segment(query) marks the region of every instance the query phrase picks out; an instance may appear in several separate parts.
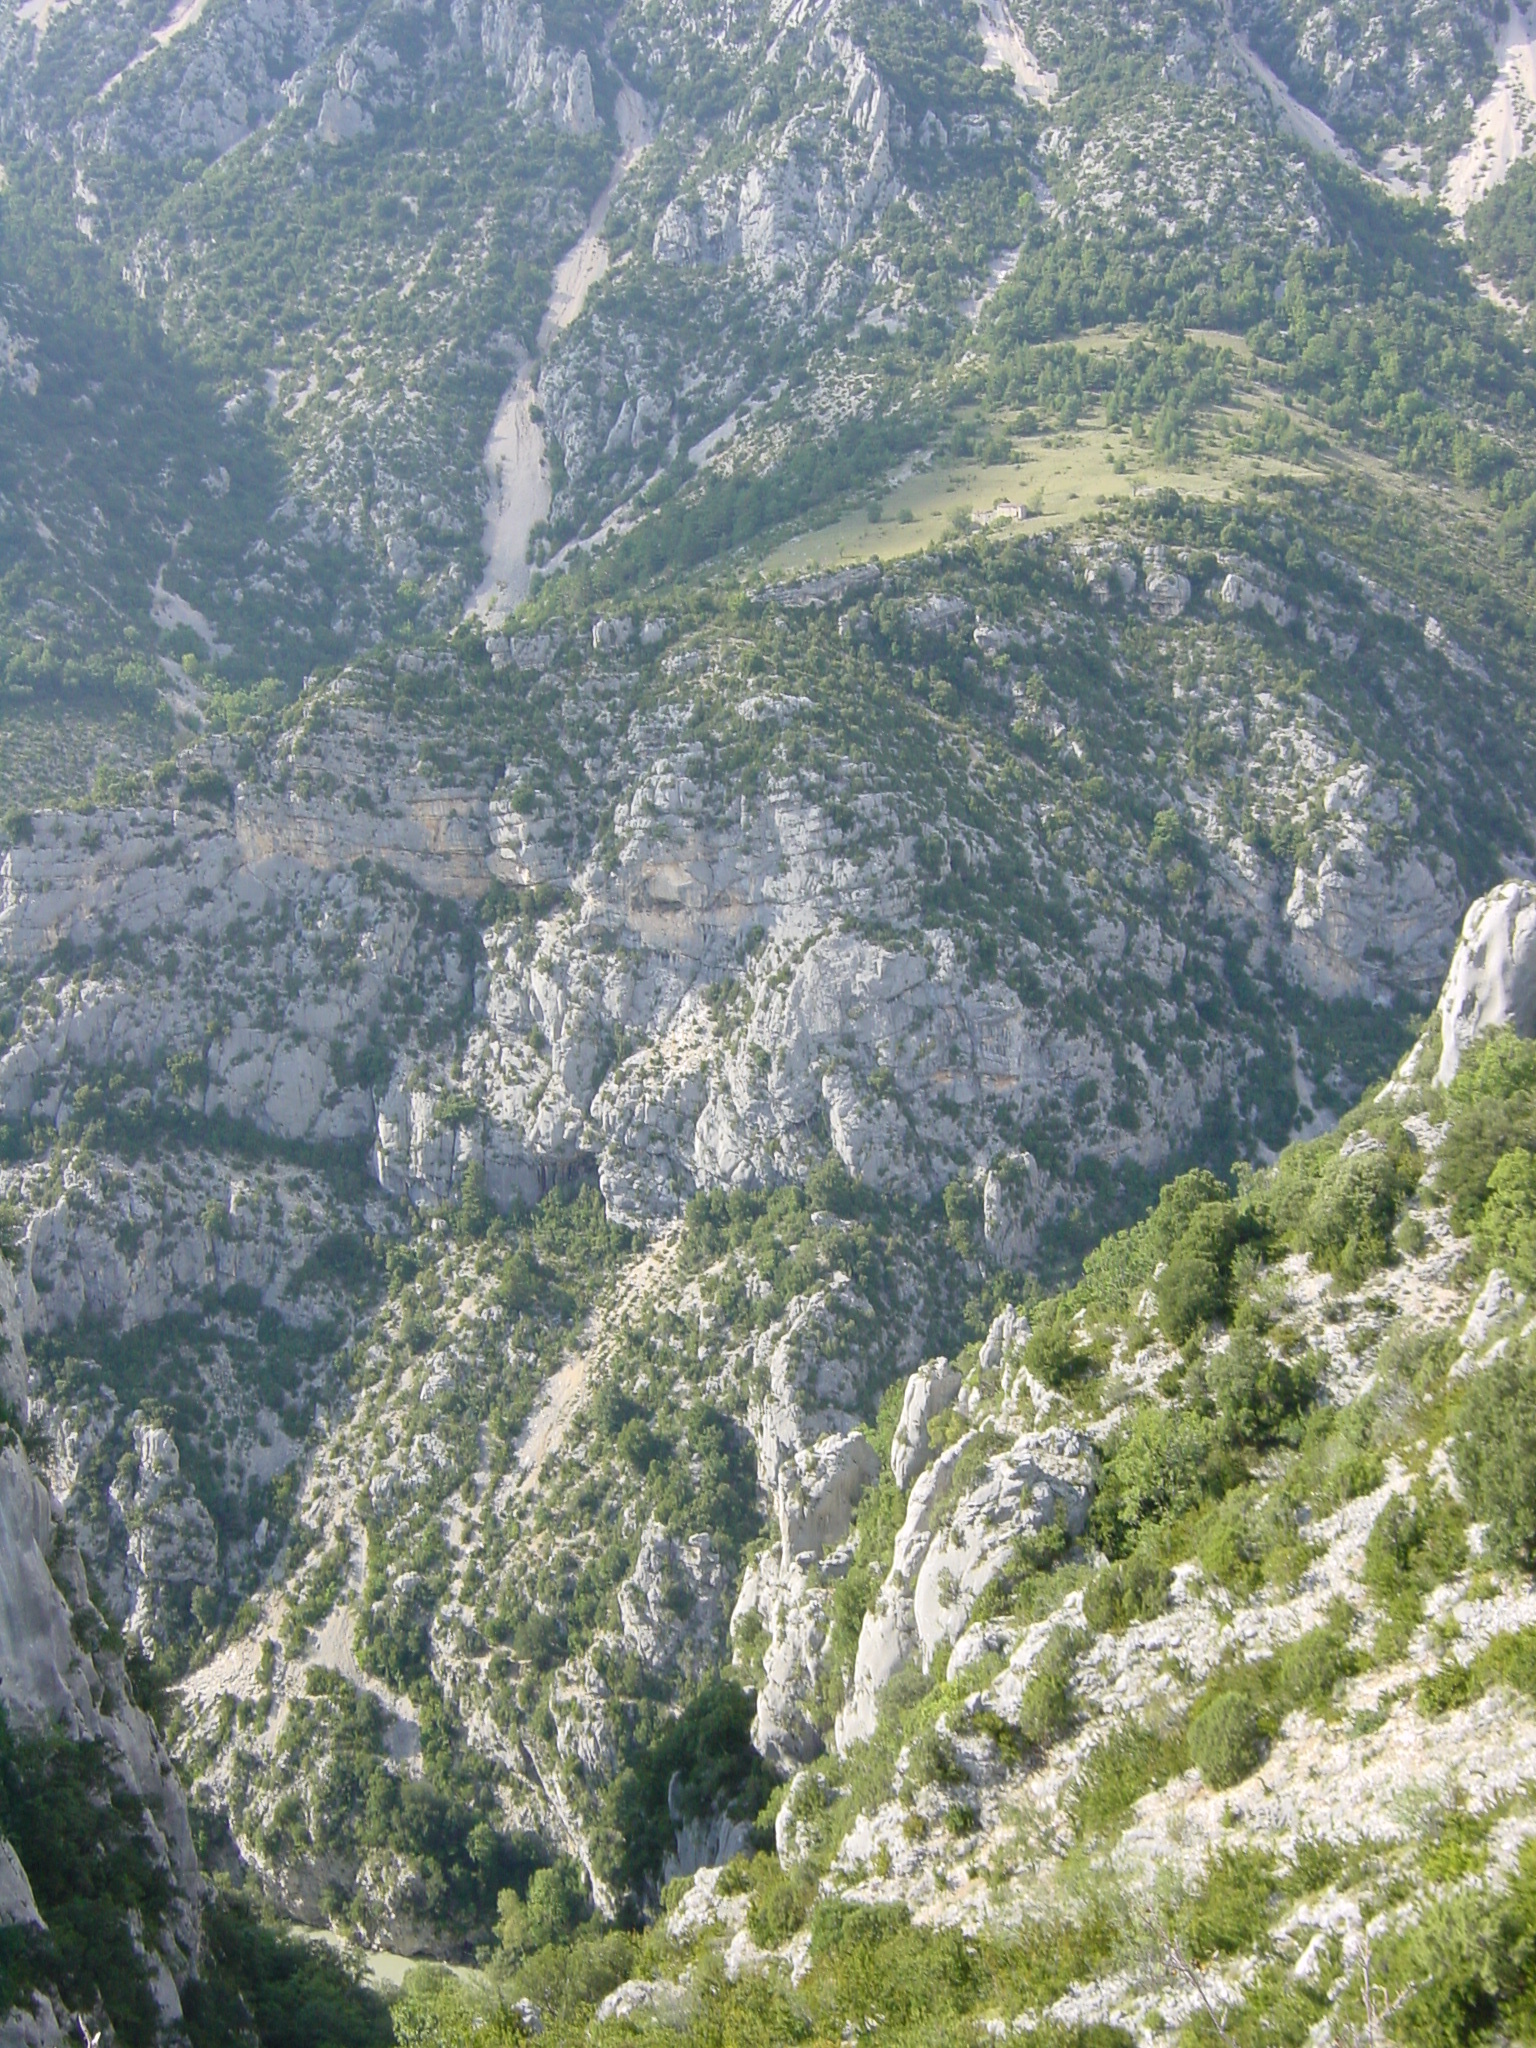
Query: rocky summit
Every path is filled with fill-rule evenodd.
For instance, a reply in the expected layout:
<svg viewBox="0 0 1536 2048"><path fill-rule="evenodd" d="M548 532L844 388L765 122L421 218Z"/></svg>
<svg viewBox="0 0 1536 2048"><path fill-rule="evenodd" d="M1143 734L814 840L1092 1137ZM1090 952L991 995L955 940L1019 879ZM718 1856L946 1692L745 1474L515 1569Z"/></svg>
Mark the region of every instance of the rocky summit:
<svg viewBox="0 0 1536 2048"><path fill-rule="evenodd" d="M0 0L0 2048L491 2048L502 2042L1202 2048L1497 2048L1536 2039L1536 35L1521 8L1222 0Z"/></svg>

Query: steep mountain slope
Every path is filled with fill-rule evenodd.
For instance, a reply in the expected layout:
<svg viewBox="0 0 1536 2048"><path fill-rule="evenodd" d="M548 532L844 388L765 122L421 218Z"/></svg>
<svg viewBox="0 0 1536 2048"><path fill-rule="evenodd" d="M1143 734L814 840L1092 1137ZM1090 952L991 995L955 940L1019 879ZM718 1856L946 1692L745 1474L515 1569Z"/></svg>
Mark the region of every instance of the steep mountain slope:
<svg viewBox="0 0 1536 2048"><path fill-rule="evenodd" d="M1519 1479L1479 1443L1525 1442L1531 904L1536 376L1528 356L1522 17L1171 5L573 3L24 5L0 13L0 1207L28 1349L26 1441L82 1590L158 1698L209 1872L210 1982L264 1948L254 1905L400 1955L487 1961L489 1979L420 1982L395 2015L400 2041L658 2020L722 2038L1102 2027L1298 2042L1316 2028L1446 2048L1526 2026L1529 1539ZM270 2034L249 1977L189 2000L195 2044ZM1472 1955L1454 2021L1424 2003ZM193 1920L165 1965L186 1986Z"/></svg>
<svg viewBox="0 0 1536 2048"><path fill-rule="evenodd" d="M759 1687L755 1739L790 1775L761 1809L727 1705L705 1690L675 1732L636 1745L589 1852L610 1877L669 1877L663 1915L643 1938L582 1926L553 1886L505 1904L495 1966L510 1995L534 2000L553 2035L651 2018L693 2037L833 2038L850 2021L904 2041L1106 2025L1129 2035L1295 2039L1352 2028L1448 2042L1524 2026L1531 1857L1530 1150L1533 897L1519 884L1474 907L1436 1017L1396 1075L1327 1138L1291 1148L1237 1192L1198 1172L1168 1185L1149 1219L1099 1247L1068 1294L998 1315L981 1344L922 1366L868 1429L849 1411L837 1330L802 1295L770 1352L753 1418L760 1446L778 1444L770 1541L747 1574L731 1622L738 1671ZM793 1214L772 1204L697 1209L688 1225L701 1308L723 1309L743 1277L768 1276ZM699 1538L685 1551L657 1533L619 1604L630 1655L687 1657L666 1585L683 1583L682 1621L705 1610ZM589 1795L606 1775L618 1642L594 1666L579 1720L557 1685L554 1742ZM421 1983L407 2002L410 2023L449 2027L496 2000ZM601 1475L599 1401L582 1460L589 1486ZM868 1209L841 1222L847 1265L856 1266ZM667 1784L667 1823L647 1828L643 1792Z"/></svg>

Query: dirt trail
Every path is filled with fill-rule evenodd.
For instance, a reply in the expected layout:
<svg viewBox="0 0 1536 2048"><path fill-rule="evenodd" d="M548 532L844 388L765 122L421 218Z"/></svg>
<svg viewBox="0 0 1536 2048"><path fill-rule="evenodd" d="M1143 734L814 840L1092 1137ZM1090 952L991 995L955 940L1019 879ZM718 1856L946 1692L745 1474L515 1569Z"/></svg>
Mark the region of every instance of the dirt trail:
<svg viewBox="0 0 1536 2048"><path fill-rule="evenodd" d="M550 1455L560 1446L583 1403L595 1369L607 1357L619 1329L671 1268L681 1237L681 1225L675 1223L658 1232L647 1251L621 1277L612 1298L593 1309L577 1341L573 1355L550 1377L514 1451L519 1472L518 1491L526 1493L534 1488Z"/></svg>
<svg viewBox="0 0 1536 2048"><path fill-rule="evenodd" d="M490 620L515 608L527 594L532 579L526 551L533 528L549 514L551 489L543 432L535 416L538 365L554 339L577 319L592 287L606 274L611 259L601 233L614 196L626 173L650 145L649 121L644 101L631 86L621 86L615 113L622 148L611 178L594 205L582 236L556 267L533 358L524 360L500 404L483 457L490 486L482 544L487 567L468 612Z"/></svg>
<svg viewBox="0 0 1536 2048"><path fill-rule="evenodd" d="M161 26L152 31L150 44L131 59L129 63L108 79L98 91L97 100L105 100L123 79L185 31L195 25L205 10L208 0L178 0L170 16ZM50 11L60 11L56 5L50 9L49 0L33 0L42 7L44 24ZM25 17L28 10L24 7L21 14Z"/></svg>

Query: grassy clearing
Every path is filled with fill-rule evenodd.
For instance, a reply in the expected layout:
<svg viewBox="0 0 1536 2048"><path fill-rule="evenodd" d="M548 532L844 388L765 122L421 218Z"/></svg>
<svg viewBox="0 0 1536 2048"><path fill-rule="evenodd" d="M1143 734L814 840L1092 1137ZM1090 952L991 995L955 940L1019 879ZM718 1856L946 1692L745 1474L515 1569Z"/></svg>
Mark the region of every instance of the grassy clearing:
<svg viewBox="0 0 1536 2048"><path fill-rule="evenodd" d="M1260 482L1281 475L1319 479L1321 468L1269 456L1237 454L1222 435L1204 434L1199 454L1184 464L1159 461L1122 428L1110 428L1097 412L1076 428L1032 440L1026 458L1004 464L945 456L905 478L878 498L848 509L834 524L786 541L766 559L765 570L770 577L804 574L866 559L896 560L933 546L947 535L957 514L973 521L992 514L1012 523L1003 506L1019 506L1025 531L1069 530L1115 503L1127 504L1170 486L1183 496L1208 499L1241 494ZM875 501L881 514L877 521L869 515ZM1247 406L1233 420L1241 423Z"/></svg>

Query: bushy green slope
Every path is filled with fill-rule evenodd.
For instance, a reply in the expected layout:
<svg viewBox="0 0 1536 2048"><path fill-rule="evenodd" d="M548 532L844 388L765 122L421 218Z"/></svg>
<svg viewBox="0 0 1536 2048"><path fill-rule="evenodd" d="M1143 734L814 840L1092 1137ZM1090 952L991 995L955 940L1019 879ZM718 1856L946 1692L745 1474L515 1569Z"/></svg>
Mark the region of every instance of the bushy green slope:
<svg viewBox="0 0 1536 2048"><path fill-rule="evenodd" d="M978 1615L997 1641L1034 1645L1008 1712L998 1711L995 1651L946 1680L943 1660L892 1685L875 1739L796 1777L778 1844L667 1888L667 1912L642 1936L605 1929L577 1903L541 1920L511 1899L480 1990L414 1977L395 2018L401 2038L450 2041L496 2017L498 1998L533 1998L556 2037L584 2035L595 2002L623 1980L644 1979L628 2010L700 2039L837 2039L847 2022L903 2042L965 2039L997 2018L1051 2038L1109 2027L1258 2042L1299 2040L1320 2023L1375 2027L1407 2043L1467 2044L1491 2026L1521 2039L1530 1988L1530 1786L1513 1760L1482 1780L1496 1750L1526 1756L1532 1717L1530 1391L1536 1383L1524 1298L1494 1329L1463 1339L1460 1318L1498 1259L1528 1288L1532 1202L1511 1192L1525 1170L1535 1064L1528 1043L1491 1040L1448 1092L1414 1087L1368 1098L1331 1138L1296 1147L1233 1191L1207 1175L1171 1182L1148 1219L1093 1253L1076 1288L1034 1308L1021 1362L1100 1435L1104 1462L1087 1538L1024 1544ZM1139 1713L1128 1702L1180 1634L1176 1617L1205 1602L1220 1624L1202 1676L1169 1649ZM1418 1759L1416 1785L1377 1772L1384 1755ZM1320 1757L1335 1774L1328 1799L1315 1796Z"/></svg>

